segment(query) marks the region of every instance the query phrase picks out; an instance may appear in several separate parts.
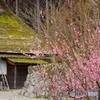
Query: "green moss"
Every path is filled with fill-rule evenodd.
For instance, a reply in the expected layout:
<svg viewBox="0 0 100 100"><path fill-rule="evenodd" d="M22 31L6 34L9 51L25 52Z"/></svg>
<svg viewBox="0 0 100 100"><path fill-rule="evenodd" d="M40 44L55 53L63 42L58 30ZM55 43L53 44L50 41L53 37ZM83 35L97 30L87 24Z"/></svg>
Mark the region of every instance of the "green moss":
<svg viewBox="0 0 100 100"><path fill-rule="evenodd" d="M10 61L18 63L23 63L36 64L47 64L48 62L41 60L29 59L9 59Z"/></svg>
<svg viewBox="0 0 100 100"><path fill-rule="evenodd" d="M4 28L15 27L19 28L21 26L19 24L15 19L8 15L1 15L0 18L0 26L3 26Z"/></svg>
<svg viewBox="0 0 100 100"><path fill-rule="evenodd" d="M0 14L0 45L1 49L0 47L0 52L6 52L10 51L17 52L21 52L17 50L19 49L17 48L21 48L21 50L25 52L29 52L30 48L34 49L32 48L36 49L35 45L34 47L33 44L36 38L38 38L40 41L40 36L38 35L28 26L18 17L13 14ZM35 38L35 39L32 39L31 36ZM13 48L15 49L12 49Z"/></svg>
<svg viewBox="0 0 100 100"><path fill-rule="evenodd" d="M10 36L8 35L12 36L17 37L17 38L21 36L26 37L30 37L31 36L31 33L33 33L33 30L32 30L23 22L16 16L4 15L0 15L0 26L1 30L0 28L0 34L4 36ZM35 34L32 34L33 35Z"/></svg>

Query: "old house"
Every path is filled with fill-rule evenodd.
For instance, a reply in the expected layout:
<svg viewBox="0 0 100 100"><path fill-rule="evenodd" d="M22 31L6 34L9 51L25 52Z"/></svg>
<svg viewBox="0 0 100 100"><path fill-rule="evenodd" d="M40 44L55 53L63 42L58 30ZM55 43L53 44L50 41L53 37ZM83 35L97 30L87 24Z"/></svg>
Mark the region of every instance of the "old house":
<svg viewBox="0 0 100 100"><path fill-rule="evenodd" d="M34 53L30 53L29 54L30 50L35 50L36 52L38 44L41 43L39 36L37 36L33 30L29 27L21 20L11 12L4 1L5 0L1 0L0 3L0 11L5 11L3 12L5 13L1 12L0 15L0 76L4 75L7 77L7 80L10 88L22 88L23 86L23 84L26 78L27 72L27 67L30 65L40 64L43 63L47 63L46 61L38 59L33 59L35 55ZM2 82L2 78L0 77L0 85L5 85Z"/></svg>

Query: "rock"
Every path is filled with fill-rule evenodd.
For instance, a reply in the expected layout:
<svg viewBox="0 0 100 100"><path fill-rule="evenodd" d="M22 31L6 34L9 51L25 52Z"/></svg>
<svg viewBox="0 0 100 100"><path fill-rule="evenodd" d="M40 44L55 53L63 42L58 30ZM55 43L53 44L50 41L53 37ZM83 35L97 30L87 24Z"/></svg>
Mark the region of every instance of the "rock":
<svg viewBox="0 0 100 100"><path fill-rule="evenodd" d="M34 93L30 93L30 97L34 97L35 99L36 95L35 93Z"/></svg>
<svg viewBox="0 0 100 100"><path fill-rule="evenodd" d="M24 95L27 91L24 87L23 88L19 93L20 95Z"/></svg>
<svg viewBox="0 0 100 100"><path fill-rule="evenodd" d="M34 88L34 87L30 85L28 88L28 90L31 94L33 92Z"/></svg>
<svg viewBox="0 0 100 100"><path fill-rule="evenodd" d="M24 87L27 88L28 88L29 84L30 84L29 81L25 81L24 83Z"/></svg>
<svg viewBox="0 0 100 100"><path fill-rule="evenodd" d="M37 85L36 84L35 80L33 78L31 81L30 79L30 84L33 86Z"/></svg>
<svg viewBox="0 0 100 100"><path fill-rule="evenodd" d="M31 93L27 92L23 95L28 96L30 96L30 94Z"/></svg>
<svg viewBox="0 0 100 100"><path fill-rule="evenodd" d="M32 66L28 66L28 72L29 74L32 73L34 72L32 71L32 69L33 71Z"/></svg>

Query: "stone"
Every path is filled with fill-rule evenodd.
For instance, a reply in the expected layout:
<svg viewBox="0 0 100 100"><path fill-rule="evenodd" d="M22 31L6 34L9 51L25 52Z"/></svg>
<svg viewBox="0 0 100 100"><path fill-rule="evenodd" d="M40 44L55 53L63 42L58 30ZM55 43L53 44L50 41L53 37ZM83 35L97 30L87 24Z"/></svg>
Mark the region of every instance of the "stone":
<svg viewBox="0 0 100 100"><path fill-rule="evenodd" d="M28 74L26 80L29 81L30 81L31 75L32 74Z"/></svg>
<svg viewBox="0 0 100 100"><path fill-rule="evenodd" d="M36 84L37 83L33 80L31 80L30 83L32 86L35 86Z"/></svg>
<svg viewBox="0 0 100 100"><path fill-rule="evenodd" d="M29 81L25 81L24 83L24 87L28 88L29 84Z"/></svg>
<svg viewBox="0 0 100 100"><path fill-rule="evenodd" d="M28 66L28 71L29 75L31 73L33 73L32 68L32 66Z"/></svg>
<svg viewBox="0 0 100 100"><path fill-rule="evenodd" d="M28 88L29 93L30 92L33 92L34 88L34 87L30 85Z"/></svg>
<svg viewBox="0 0 100 100"><path fill-rule="evenodd" d="M24 87L23 88L19 93L20 95L24 95L27 91Z"/></svg>
<svg viewBox="0 0 100 100"><path fill-rule="evenodd" d="M35 93L34 93L30 93L30 97L34 97L35 99L36 95Z"/></svg>
<svg viewBox="0 0 100 100"><path fill-rule="evenodd" d="M27 92L23 95L28 96L30 96L30 94L31 93Z"/></svg>

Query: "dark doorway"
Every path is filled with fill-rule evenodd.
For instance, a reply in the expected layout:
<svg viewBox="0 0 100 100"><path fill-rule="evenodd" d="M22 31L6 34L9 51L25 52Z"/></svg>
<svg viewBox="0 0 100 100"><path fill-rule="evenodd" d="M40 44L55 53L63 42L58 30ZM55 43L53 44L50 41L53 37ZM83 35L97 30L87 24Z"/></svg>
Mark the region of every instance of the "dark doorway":
<svg viewBox="0 0 100 100"><path fill-rule="evenodd" d="M16 89L20 89L24 86L24 82L25 82L27 74L28 74L27 69L28 65L26 64L27 65L23 64L25 65L21 64L17 64L19 65L16 65ZM14 65L12 65L8 64L7 71L7 76L8 82L10 89L14 89L15 87L14 88L15 82L14 84L15 78L14 80L15 76L14 78L15 74L15 70L14 67L15 69Z"/></svg>
<svg viewBox="0 0 100 100"><path fill-rule="evenodd" d="M17 77L16 82L16 88L20 89L21 88L24 86L24 83L26 79L27 73L28 75L27 68L29 66L21 65L19 66L17 66L17 75L16 79Z"/></svg>

